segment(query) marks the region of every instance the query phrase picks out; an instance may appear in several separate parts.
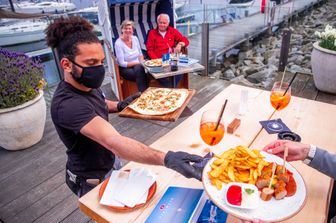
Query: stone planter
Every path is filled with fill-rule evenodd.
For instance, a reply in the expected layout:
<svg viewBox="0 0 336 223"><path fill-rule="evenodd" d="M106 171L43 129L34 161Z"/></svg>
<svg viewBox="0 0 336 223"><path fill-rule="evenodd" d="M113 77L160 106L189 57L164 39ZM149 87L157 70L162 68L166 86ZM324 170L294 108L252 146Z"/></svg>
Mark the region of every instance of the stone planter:
<svg viewBox="0 0 336 223"><path fill-rule="evenodd" d="M40 91L40 94L36 98L21 105L12 108L0 109L0 146L8 150L18 150L27 148L35 144L41 140L43 134L46 118L46 104L43 95L43 91Z"/></svg>
<svg viewBox="0 0 336 223"><path fill-rule="evenodd" d="M311 57L311 62L313 77L316 88L322 91L331 93L336 94L336 51L329 50L321 47L318 45L318 41L313 44L313 51Z"/></svg>

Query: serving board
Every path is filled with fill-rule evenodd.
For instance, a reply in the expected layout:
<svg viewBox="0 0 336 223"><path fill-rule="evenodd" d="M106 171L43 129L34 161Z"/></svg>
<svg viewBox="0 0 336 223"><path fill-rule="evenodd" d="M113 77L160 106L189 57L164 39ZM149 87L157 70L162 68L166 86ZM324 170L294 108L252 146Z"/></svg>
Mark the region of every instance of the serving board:
<svg viewBox="0 0 336 223"><path fill-rule="evenodd" d="M179 117L195 93L195 90L193 89L188 89L188 95L184 103L183 103L181 107L170 113L163 115L146 115L140 114L131 109L132 108L127 107L119 113L119 116L123 117L127 117L140 119L151 120L170 121L176 121ZM145 91L154 89L152 86Z"/></svg>

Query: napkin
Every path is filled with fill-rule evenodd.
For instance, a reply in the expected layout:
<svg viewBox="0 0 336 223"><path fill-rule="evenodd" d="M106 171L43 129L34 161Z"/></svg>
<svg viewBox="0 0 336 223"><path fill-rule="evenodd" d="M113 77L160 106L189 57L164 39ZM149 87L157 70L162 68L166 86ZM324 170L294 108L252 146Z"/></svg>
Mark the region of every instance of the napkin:
<svg viewBox="0 0 336 223"><path fill-rule="evenodd" d="M126 183L127 181L126 174L121 171L113 171L111 174L109 181L106 187L102 197L100 201L101 204L106 205L121 207L124 207L124 204L116 200L115 197L119 190L121 190Z"/></svg>
<svg viewBox="0 0 336 223"><path fill-rule="evenodd" d="M155 181L156 177L151 171L143 168L139 169L136 169L132 171L131 172L127 181L127 182L115 197L116 200L120 202L129 207L133 207L140 202L143 198L143 196L148 194L148 191L151 186Z"/></svg>
<svg viewBox="0 0 336 223"><path fill-rule="evenodd" d="M133 207L138 204L145 203L148 195L148 191L151 186L155 182L156 176L149 170L142 168L134 169L128 172L122 171L113 171L111 175L102 197L100 201L101 204L120 207L128 206L129 207Z"/></svg>
<svg viewBox="0 0 336 223"><path fill-rule="evenodd" d="M274 120L260 121L260 123L265 130L270 134L278 133L280 132L287 131L291 131L285 124L281 119L272 119ZM273 126L272 123L276 122L278 126L278 127Z"/></svg>

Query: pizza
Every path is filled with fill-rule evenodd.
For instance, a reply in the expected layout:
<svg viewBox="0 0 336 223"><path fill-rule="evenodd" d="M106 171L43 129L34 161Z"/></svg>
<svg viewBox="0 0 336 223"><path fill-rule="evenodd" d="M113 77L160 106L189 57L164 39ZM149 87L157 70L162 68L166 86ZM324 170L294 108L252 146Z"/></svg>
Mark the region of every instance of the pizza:
<svg viewBox="0 0 336 223"><path fill-rule="evenodd" d="M181 89L159 88L152 88L154 89L149 89L142 94L136 101L128 106L133 110L138 113L146 115L161 115L170 113L182 106L186 99L189 93L187 89Z"/></svg>
<svg viewBox="0 0 336 223"><path fill-rule="evenodd" d="M162 59L151 59L153 60L148 60L144 62L145 66L152 67L162 66Z"/></svg>

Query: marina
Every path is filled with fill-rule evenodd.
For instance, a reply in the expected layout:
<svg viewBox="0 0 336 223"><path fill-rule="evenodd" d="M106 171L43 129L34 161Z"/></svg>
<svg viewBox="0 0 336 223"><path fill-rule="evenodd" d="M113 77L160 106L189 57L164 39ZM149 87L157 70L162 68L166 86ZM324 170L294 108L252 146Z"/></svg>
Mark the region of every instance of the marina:
<svg viewBox="0 0 336 223"><path fill-rule="evenodd" d="M31 57L40 58L46 68L45 77L49 84L49 88L45 90L45 97L47 104L47 118L43 138L39 143L25 150L17 151L10 151L0 148L0 197L0 222L9 223L33 222L92 223L96 222L83 213L78 207L78 197L73 194L65 183L65 166L67 157L65 147L58 136L50 116L50 102L57 84L60 79L54 58L51 49L45 47L45 41L36 36L36 40L26 43L11 45L5 47L14 50L20 49L25 52ZM226 9L225 12L211 14L212 21L209 32L209 60L221 61L223 56L232 49L239 46L264 33L272 31L272 27L278 27L307 10L313 10L320 5L322 1L316 0L291 1L275 6L272 19L259 12L261 6L252 6L254 1L246 1L246 5L241 5L235 9ZM190 88L196 92L186 108L175 122L133 119L120 117L115 113L109 115L109 121L120 134L140 141L149 145L168 133L187 119L234 82L209 75L203 76L196 73L189 75ZM292 96L330 104L336 106L336 95L323 92L316 89L314 83L313 76L304 72L298 72L297 76L292 85ZM182 21L177 27L187 27L185 31L191 44L188 48L189 56L202 62L202 38L201 23L192 22L198 17L191 9L191 13L185 13L185 18L179 17ZM108 99L117 99L111 89L110 80L111 74L107 73L102 89ZM96 24L95 8L89 10L79 10L68 13L74 15L78 13L91 19ZM240 81L238 84L270 91L272 86L250 85ZM289 81L295 72L286 71L285 81ZM273 80L281 80L282 72L278 72ZM259 147L264 142L255 142ZM5 39L2 41L0 37L0 46L4 43ZM198 13L203 13L202 9L197 9ZM307 223L315 223L308 220ZM250 11L246 12L248 6ZM180 9L185 5L181 4Z"/></svg>

